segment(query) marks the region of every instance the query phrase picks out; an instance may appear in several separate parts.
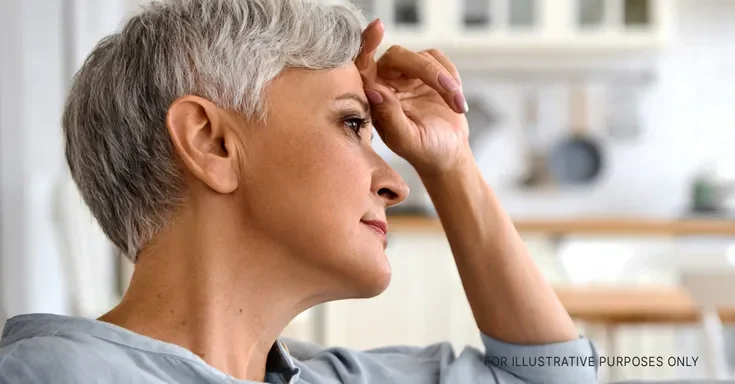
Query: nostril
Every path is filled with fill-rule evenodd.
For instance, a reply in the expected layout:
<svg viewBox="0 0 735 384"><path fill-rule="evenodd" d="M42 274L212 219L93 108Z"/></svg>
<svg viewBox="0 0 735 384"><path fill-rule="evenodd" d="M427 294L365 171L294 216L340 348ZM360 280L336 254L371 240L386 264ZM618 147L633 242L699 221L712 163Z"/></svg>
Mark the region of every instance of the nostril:
<svg viewBox="0 0 735 384"><path fill-rule="evenodd" d="M378 191L378 195L383 197L391 201L397 199L398 195L394 192L388 188L382 188Z"/></svg>

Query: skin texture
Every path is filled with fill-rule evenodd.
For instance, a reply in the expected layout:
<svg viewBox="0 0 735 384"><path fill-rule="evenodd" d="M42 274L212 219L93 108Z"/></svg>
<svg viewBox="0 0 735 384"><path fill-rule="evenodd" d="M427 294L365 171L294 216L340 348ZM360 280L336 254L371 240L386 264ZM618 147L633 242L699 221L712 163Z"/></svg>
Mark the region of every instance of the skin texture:
<svg viewBox="0 0 735 384"><path fill-rule="evenodd" d="M374 21L365 31L363 51L354 64L328 71L288 70L266 89L269 111L265 125L225 111L200 97L184 96L171 106L165 122L187 179L188 197L172 221L141 253L129 288L121 304L99 319L190 349L214 367L237 378L263 381L267 352L287 324L303 310L330 300L376 296L388 286L391 267L384 253L385 237L365 221L385 221L385 208L403 201L409 192L404 182L370 147L371 125L356 131L360 118L372 118L376 129L388 146L415 167L424 181L445 227L478 327L490 336L516 343L540 343L569 340L578 337L572 322L525 250L515 230L482 177L469 151L467 124L458 73L441 53L434 51L416 53L396 46L376 61L373 54L383 37L383 24Z"/></svg>

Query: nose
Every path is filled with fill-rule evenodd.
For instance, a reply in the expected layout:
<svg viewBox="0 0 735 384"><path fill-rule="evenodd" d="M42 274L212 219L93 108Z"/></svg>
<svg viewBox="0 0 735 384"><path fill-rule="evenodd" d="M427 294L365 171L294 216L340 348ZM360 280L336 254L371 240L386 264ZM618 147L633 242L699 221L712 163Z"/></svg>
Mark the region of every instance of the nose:
<svg viewBox="0 0 735 384"><path fill-rule="evenodd" d="M379 196L384 201L386 208L394 206L404 201L408 196L410 191L408 186L404 179L391 167L387 163L383 158L375 154L376 160L376 166L373 172L371 192Z"/></svg>

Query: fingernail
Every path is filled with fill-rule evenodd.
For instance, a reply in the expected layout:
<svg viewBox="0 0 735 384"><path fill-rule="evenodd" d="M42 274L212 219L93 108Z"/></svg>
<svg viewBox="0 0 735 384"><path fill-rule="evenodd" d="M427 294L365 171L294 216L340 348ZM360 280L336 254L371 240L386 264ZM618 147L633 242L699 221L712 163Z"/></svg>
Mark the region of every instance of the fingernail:
<svg viewBox="0 0 735 384"><path fill-rule="evenodd" d="M464 113L468 112L469 108L469 107L465 98L463 94L461 93L457 93L454 98L454 101L457 108L463 113Z"/></svg>
<svg viewBox="0 0 735 384"><path fill-rule="evenodd" d="M377 18L375 19L369 23L365 29L367 29L371 27L379 21L379 19Z"/></svg>
<svg viewBox="0 0 735 384"><path fill-rule="evenodd" d="M382 95L376 91L369 89L365 89L364 91L369 101L373 104L380 104L384 101Z"/></svg>
<svg viewBox="0 0 735 384"><path fill-rule="evenodd" d="M442 87L448 91L452 92L456 90L458 86L456 82L452 77L447 74L443 72L440 72L438 76L438 80Z"/></svg>

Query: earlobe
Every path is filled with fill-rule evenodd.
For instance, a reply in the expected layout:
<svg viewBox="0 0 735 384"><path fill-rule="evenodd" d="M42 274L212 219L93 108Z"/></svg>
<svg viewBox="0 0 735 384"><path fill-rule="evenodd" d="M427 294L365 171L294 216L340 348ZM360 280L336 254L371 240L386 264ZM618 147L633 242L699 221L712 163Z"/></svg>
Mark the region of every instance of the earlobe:
<svg viewBox="0 0 735 384"><path fill-rule="evenodd" d="M234 140L228 120L221 118L225 112L207 100L196 96L184 96L173 103L169 109L166 118L166 125L174 147L182 162L192 175L217 192L222 193L230 193L236 190L238 185L238 179L236 155L237 147L230 142Z"/></svg>

